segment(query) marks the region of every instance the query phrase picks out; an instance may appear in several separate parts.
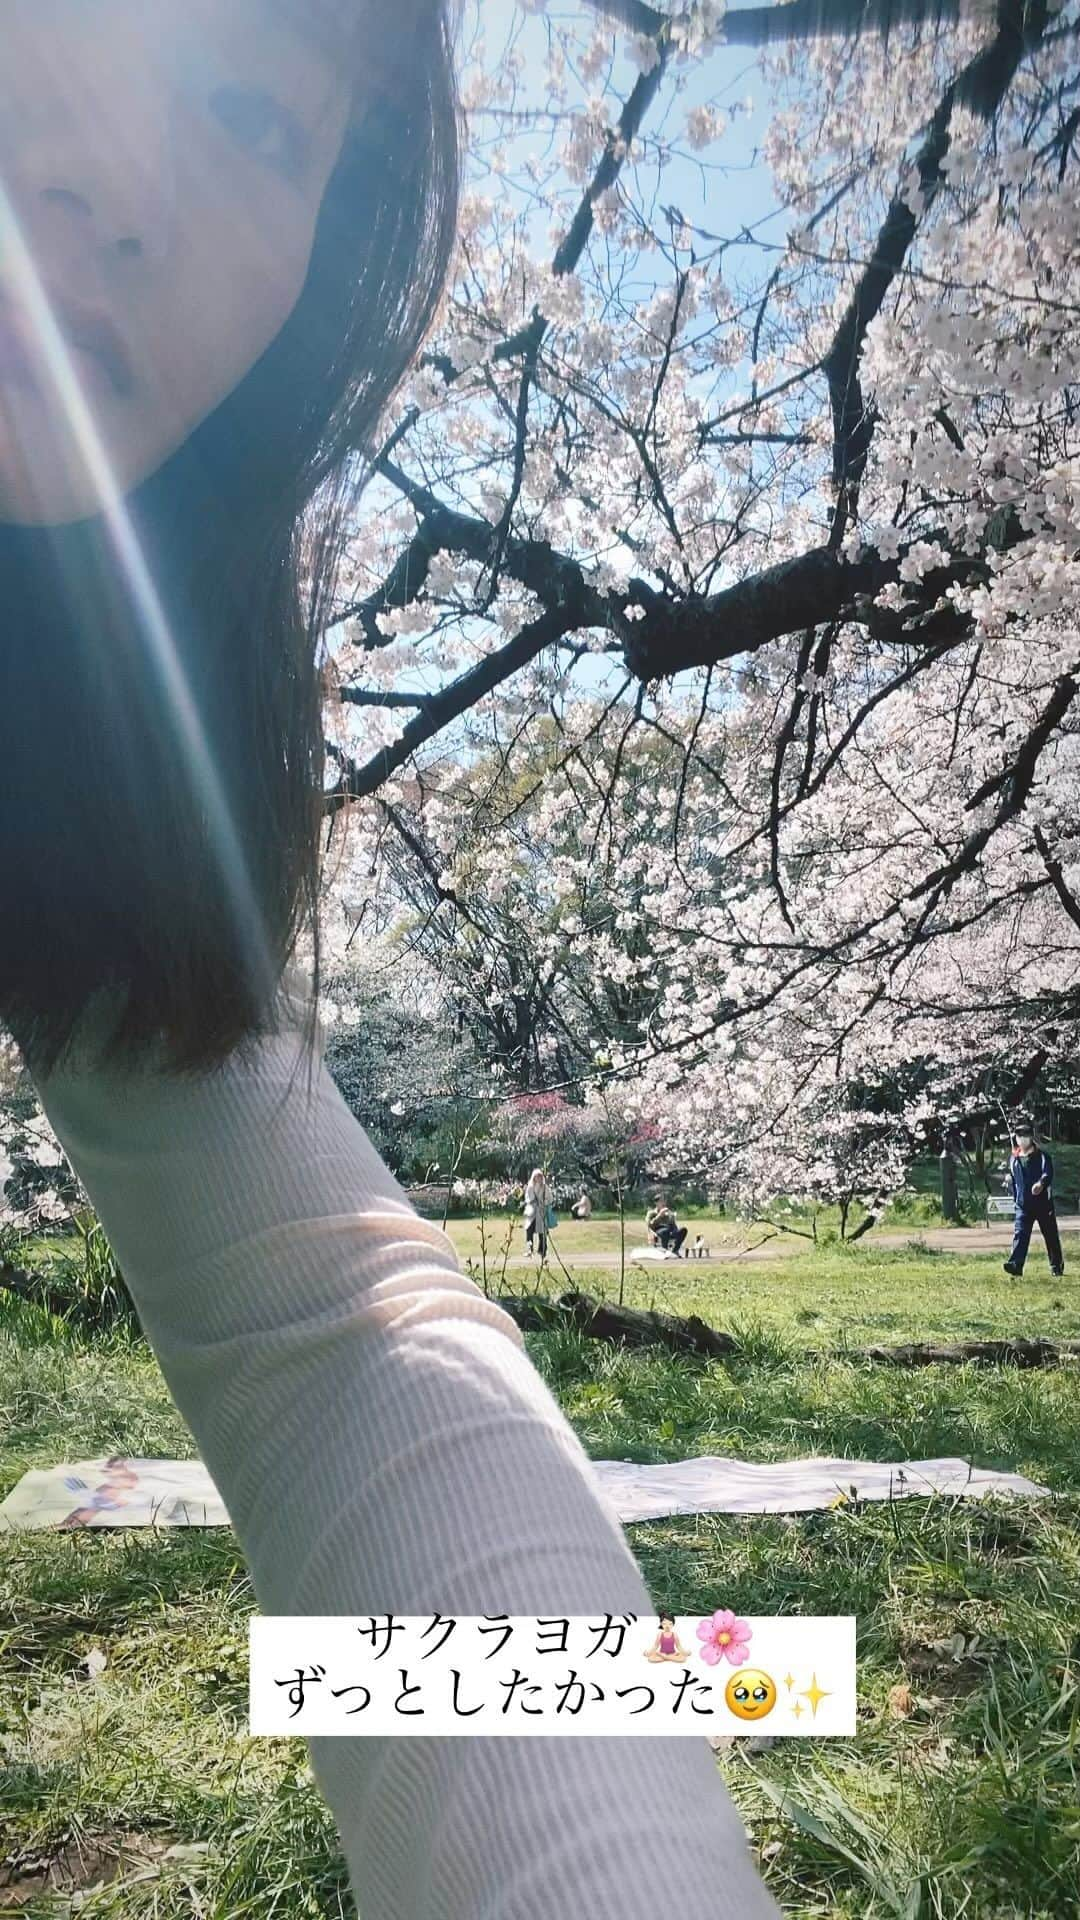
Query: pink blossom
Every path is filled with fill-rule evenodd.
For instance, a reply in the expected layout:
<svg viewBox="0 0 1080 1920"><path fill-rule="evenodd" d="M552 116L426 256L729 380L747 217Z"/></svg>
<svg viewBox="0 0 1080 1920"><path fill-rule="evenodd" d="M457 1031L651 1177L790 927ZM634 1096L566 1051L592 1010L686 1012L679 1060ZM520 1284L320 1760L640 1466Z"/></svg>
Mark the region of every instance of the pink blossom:
<svg viewBox="0 0 1080 1920"><path fill-rule="evenodd" d="M710 1618L700 1621L695 1632L702 1643L701 1659L712 1667L725 1659L735 1667L745 1659L753 1631L746 1621L736 1617L729 1609L717 1610Z"/></svg>

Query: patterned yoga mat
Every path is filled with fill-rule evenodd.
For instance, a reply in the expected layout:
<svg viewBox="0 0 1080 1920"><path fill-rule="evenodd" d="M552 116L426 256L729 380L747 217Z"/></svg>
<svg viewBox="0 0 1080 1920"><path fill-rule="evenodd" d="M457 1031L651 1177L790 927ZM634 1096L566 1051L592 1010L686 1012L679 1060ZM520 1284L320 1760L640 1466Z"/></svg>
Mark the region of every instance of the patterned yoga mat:
<svg viewBox="0 0 1080 1920"><path fill-rule="evenodd" d="M989 1493L1031 1499L1049 1491L1019 1474L974 1468L961 1458L885 1463L815 1458L763 1464L704 1455L670 1464L643 1465L627 1461L596 1461L592 1465L606 1497L623 1524L682 1514L792 1512L828 1508L851 1500L882 1501L915 1496L978 1497ZM230 1522L225 1506L202 1462L113 1457L28 1471L0 1504L0 1531L44 1528L225 1526Z"/></svg>

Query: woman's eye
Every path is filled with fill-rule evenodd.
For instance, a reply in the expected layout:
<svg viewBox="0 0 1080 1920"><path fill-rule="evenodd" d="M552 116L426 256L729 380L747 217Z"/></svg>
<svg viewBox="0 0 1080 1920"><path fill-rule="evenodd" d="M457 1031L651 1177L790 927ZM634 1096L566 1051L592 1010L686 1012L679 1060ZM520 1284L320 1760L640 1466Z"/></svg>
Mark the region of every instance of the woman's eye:
<svg viewBox="0 0 1080 1920"><path fill-rule="evenodd" d="M294 179L302 173L309 145L307 134L294 116L267 93L231 88L220 88L212 95L210 101L211 110L229 135L250 154L278 168Z"/></svg>

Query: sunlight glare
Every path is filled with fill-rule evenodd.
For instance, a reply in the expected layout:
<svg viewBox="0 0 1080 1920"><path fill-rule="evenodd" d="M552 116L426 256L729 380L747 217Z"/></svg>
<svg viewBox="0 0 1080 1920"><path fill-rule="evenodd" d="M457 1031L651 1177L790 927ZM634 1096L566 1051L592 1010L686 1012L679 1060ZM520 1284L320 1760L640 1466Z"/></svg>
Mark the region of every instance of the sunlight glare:
<svg viewBox="0 0 1080 1920"><path fill-rule="evenodd" d="M75 446L91 484L132 599L165 706L172 718L188 770L193 794L201 795L220 867L247 938L264 994L270 995L277 982L273 951L222 783L219 779L161 601L121 492L112 473L105 447L4 186L0 181L0 258L9 262L20 299L30 319Z"/></svg>

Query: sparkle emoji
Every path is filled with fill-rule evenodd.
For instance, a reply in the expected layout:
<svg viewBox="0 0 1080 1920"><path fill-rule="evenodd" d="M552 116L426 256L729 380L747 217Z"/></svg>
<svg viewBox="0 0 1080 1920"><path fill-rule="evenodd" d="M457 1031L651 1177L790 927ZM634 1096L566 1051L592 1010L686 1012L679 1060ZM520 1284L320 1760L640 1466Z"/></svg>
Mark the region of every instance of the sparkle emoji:
<svg viewBox="0 0 1080 1920"><path fill-rule="evenodd" d="M816 1719L818 1707L825 1698L830 1697L829 1691L819 1687L816 1672L812 1675L811 1684L809 1688L802 1690L799 1697L807 1699L811 1706L812 1717Z"/></svg>
<svg viewBox="0 0 1080 1920"><path fill-rule="evenodd" d="M776 1704L777 1692L775 1683L769 1675L759 1669L743 1668L732 1675L725 1688L725 1702L734 1716L747 1721L760 1721L770 1713Z"/></svg>

